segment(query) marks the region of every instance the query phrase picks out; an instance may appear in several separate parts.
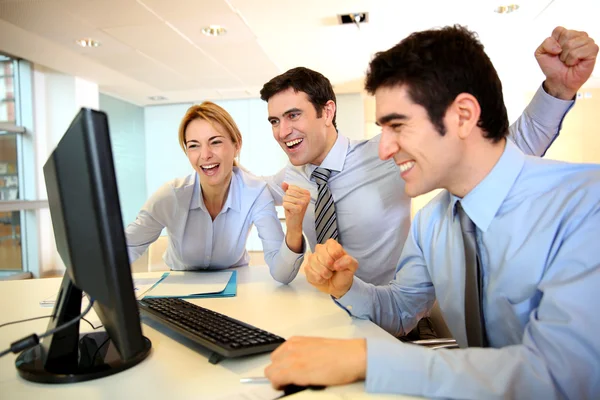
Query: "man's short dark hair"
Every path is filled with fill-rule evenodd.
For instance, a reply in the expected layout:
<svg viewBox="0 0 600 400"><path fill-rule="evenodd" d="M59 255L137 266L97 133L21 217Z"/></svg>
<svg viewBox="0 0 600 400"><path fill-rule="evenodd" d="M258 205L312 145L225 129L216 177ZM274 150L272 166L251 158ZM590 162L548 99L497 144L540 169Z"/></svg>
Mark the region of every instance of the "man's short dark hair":
<svg viewBox="0 0 600 400"><path fill-rule="evenodd" d="M413 33L391 49L377 54L370 64L366 79L365 88L372 95L379 87L391 87L405 85L408 94L413 102L422 106L427 110L429 118L441 135L445 134L446 130L443 119L448 108L460 93L469 93L477 99L481 108L481 114L477 126L485 131L484 136L496 142L508 134L508 120L506 108L504 103L501 83L496 71L475 34L464 27L456 26Z"/></svg>
<svg viewBox="0 0 600 400"><path fill-rule="evenodd" d="M272 79L264 85L260 92L261 99L267 102L273 96L290 88L294 89L295 92L303 92L307 94L309 100L313 105L316 111L317 117L321 118L323 109L328 101L331 100L336 104L336 97L329 79L320 73L304 67L296 67ZM333 124L336 128L336 114L333 115Z"/></svg>

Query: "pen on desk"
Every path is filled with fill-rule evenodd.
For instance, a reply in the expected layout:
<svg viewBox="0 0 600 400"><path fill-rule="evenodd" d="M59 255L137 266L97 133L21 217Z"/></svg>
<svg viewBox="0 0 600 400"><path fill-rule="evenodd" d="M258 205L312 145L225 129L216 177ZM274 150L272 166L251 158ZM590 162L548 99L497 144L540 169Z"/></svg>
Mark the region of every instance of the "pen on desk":
<svg viewBox="0 0 600 400"><path fill-rule="evenodd" d="M266 383L270 383L270 381L265 377L245 377L247 378L242 378L240 379L240 383L259 383L263 384Z"/></svg>

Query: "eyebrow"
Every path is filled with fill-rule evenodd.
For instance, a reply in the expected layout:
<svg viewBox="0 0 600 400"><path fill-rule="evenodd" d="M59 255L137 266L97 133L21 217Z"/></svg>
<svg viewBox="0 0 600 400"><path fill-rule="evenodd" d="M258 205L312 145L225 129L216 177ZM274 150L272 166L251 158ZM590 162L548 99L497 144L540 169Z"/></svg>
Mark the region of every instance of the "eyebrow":
<svg viewBox="0 0 600 400"><path fill-rule="evenodd" d="M224 138L224 136L222 135L216 135L209 138L208 141L210 141L217 138ZM186 141L186 145L188 143L196 142L194 143L199 143L199 141L194 139L191 139Z"/></svg>
<svg viewBox="0 0 600 400"><path fill-rule="evenodd" d="M391 113L381 117L375 124L379 126L384 125L390 122L390 121L398 119L403 120L407 120L408 118L409 117L403 114L393 113Z"/></svg>
<svg viewBox="0 0 600 400"><path fill-rule="evenodd" d="M282 115L282 116L286 116L290 114L290 113L301 112L303 111L298 108L293 108L286 110ZM278 117L272 116L268 116L268 120L270 121L273 119L278 119Z"/></svg>

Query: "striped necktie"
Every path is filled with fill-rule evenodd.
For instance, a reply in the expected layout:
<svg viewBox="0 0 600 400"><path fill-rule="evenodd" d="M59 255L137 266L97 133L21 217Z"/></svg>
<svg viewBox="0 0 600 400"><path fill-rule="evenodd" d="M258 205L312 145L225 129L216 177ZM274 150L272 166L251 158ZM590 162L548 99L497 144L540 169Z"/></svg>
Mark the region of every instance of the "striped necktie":
<svg viewBox="0 0 600 400"><path fill-rule="evenodd" d="M319 167L314 170L311 176L313 177L318 186L318 194L315 206L315 225L318 243L322 244L331 238L331 239L338 240L339 236L337 225L335 206L332 194L327 183L331 173L331 170Z"/></svg>
<svg viewBox="0 0 600 400"><path fill-rule="evenodd" d="M480 261L476 244L476 228L473 222L465 212L460 202L456 202L456 208L460 222L462 231L465 254L465 320L467 339L467 343L469 347L488 347L482 304L482 278Z"/></svg>

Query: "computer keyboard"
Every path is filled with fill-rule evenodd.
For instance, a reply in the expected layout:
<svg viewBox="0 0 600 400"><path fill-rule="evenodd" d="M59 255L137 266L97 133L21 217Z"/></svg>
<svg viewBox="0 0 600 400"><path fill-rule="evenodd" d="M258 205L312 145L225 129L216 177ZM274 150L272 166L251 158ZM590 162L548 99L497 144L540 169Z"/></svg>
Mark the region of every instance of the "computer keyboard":
<svg viewBox="0 0 600 400"><path fill-rule="evenodd" d="M285 341L283 338L227 316L177 298L146 298L138 301L142 314L172 329L212 351L214 355L208 360L214 364L225 358L230 358L272 351Z"/></svg>

